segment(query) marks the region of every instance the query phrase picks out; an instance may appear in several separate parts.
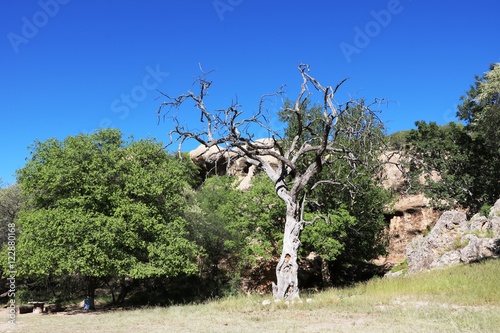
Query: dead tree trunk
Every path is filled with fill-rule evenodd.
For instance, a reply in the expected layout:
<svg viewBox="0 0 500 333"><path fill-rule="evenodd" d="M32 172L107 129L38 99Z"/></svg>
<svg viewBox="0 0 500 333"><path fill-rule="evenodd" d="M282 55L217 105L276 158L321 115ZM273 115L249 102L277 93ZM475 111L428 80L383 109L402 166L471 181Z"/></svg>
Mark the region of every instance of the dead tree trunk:
<svg viewBox="0 0 500 333"><path fill-rule="evenodd" d="M298 211L296 202L287 201L287 211L285 228L283 238L283 244L282 253L276 269L277 284L272 283L273 293L273 297L276 299L283 299L292 300L299 298L298 277L298 266L297 262L299 246L300 246L300 233L302 228L299 220L296 216Z"/></svg>
<svg viewBox="0 0 500 333"><path fill-rule="evenodd" d="M277 195L286 203L286 217L283 238L283 246L281 256L276 268L276 274L277 282L272 284L273 294L273 298L283 300L291 300L300 299L298 281L298 265L297 261L300 244L300 234L303 228L302 221L302 208L298 202L296 194L294 196L295 191L289 191L284 180L283 173L285 169L278 170L282 176L275 178L276 174L273 175L273 169L265 168L270 178L275 180L275 186Z"/></svg>

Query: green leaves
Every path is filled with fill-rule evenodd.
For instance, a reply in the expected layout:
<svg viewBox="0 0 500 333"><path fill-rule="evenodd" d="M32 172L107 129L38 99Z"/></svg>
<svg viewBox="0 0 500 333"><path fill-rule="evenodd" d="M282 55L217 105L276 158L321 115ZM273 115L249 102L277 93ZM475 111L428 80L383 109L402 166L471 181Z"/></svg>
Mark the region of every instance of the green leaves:
<svg viewBox="0 0 500 333"><path fill-rule="evenodd" d="M500 146L498 143L500 140L500 135L498 129L498 124L500 121L500 62L490 66L490 70L481 77L476 77L475 85L470 88L466 95L461 97L463 104L458 106L458 111L457 115L459 119L465 121L470 134L474 138L482 138L486 146L491 150L495 150L495 154L499 152Z"/></svg>
<svg viewBox="0 0 500 333"><path fill-rule="evenodd" d="M497 125L500 121L500 65L496 64L482 77L476 77L476 82L460 100L464 101L458 107L457 115L465 124L450 123L441 127L434 123L416 122L417 129L410 131L408 138L408 154L414 157L410 166L413 177L414 190L424 190L428 196L432 198L435 205L440 208L447 208L457 204L475 213L484 204L493 203L500 195L500 187L498 182L500 178L500 136ZM426 175L433 171L439 172L441 179L436 181L427 176L426 185L420 185L416 180L422 173Z"/></svg>
<svg viewBox="0 0 500 333"><path fill-rule="evenodd" d="M376 179L381 170L382 165L379 158L386 148L383 124L364 100L350 101L338 107L339 113L332 126L325 126L325 119L320 106L309 106L308 99L300 107L299 113L291 107L291 102L286 102L283 110L279 115L281 120L285 122L285 147L298 135L302 141L312 145L317 144L324 138L328 139L329 150L320 172L314 178L302 197L307 193L304 215L306 221L313 221L315 217L327 218L317 220L312 226L306 224L301 236L303 256L313 251L327 260L340 262L341 266L372 259L383 253L385 244L382 234L385 225L384 210L391 199L391 195L377 184ZM316 152L311 152L298 166L300 172L316 161Z"/></svg>
<svg viewBox="0 0 500 333"><path fill-rule="evenodd" d="M252 179L252 186L247 192L236 189L237 181L230 177L219 177L215 176L207 179L201 189L196 193L190 204L191 210L189 217L191 234L205 250L209 260L217 262L221 260L228 263L235 272L254 264L260 259L269 258L279 252L281 243L285 212L285 206L282 200L275 195L273 183L263 173Z"/></svg>
<svg viewBox="0 0 500 333"><path fill-rule="evenodd" d="M306 225L302 233L302 251L305 255L309 252L315 252L326 260L335 261L340 254L344 251L348 227L356 224L356 218L350 215L348 211L344 208L339 208L339 209L330 213L327 219L321 219L317 221L312 225Z"/></svg>
<svg viewBox="0 0 500 333"><path fill-rule="evenodd" d="M28 200L20 215L18 222L21 229L18 248L20 273L26 276L77 274L90 277L127 276L142 278L156 276L174 276L182 273L190 274L196 271L196 256L200 249L193 243L187 240L186 221L181 217L185 206L183 190L190 185L189 172L194 168L165 153L161 144L153 140L124 141L119 130L107 129L88 135L80 135L60 141L52 139L34 144L31 151L32 157L18 173L22 192Z"/></svg>

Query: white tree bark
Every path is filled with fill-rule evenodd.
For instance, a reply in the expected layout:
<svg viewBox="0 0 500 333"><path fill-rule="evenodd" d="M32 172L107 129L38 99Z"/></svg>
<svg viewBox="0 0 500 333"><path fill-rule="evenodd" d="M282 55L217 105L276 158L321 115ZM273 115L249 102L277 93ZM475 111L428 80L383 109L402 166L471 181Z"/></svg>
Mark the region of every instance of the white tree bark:
<svg viewBox="0 0 500 333"><path fill-rule="evenodd" d="M300 244L300 234L302 227L297 216L298 211L297 204L289 200L287 203L286 221L283 239L283 246L281 256L276 268L276 273L277 283L272 283L273 295L274 299L283 299L292 300L300 298L299 294L298 273L298 265L297 261L298 257L298 252Z"/></svg>

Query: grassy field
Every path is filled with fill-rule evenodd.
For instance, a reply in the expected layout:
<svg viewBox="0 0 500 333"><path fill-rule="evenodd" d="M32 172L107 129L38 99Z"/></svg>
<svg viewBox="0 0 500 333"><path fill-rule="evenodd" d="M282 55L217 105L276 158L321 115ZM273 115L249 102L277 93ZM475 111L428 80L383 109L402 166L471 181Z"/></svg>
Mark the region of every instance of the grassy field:
<svg viewBox="0 0 500 333"><path fill-rule="evenodd" d="M17 316L16 326L0 323L0 332L58 332L63 333L92 332L290 332L436 332L500 332L500 259L482 263L403 277L376 279L352 287L302 295L303 302L288 305L282 302L275 303L269 295L265 296L250 295L211 301L204 304L164 307L155 307L130 310L114 310L85 313L42 315L25 314Z"/></svg>

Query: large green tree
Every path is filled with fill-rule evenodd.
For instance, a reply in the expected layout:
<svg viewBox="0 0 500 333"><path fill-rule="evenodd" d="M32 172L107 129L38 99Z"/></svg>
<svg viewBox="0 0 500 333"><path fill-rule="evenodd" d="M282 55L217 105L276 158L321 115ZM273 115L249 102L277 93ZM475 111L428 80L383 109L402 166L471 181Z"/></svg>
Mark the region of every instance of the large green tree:
<svg viewBox="0 0 500 333"><path fill-rule="evenodd" d="M17 250L19 275L32 277L75 275L87 278L87 295L93 300L97 281L101 278L108 277L140 279L151 277L169 277L197 272L196 258L200 249L187 238L186 220L182 217L185 201L182 194L189 182L191 169L174 157L167 154L160 143L153 140L124 140L119 130L105 129L89 135L70 136L63 140L50 139L43 142L37 141L31 148L31 157L23 168L18 171L18 180L22 193L28 199L19 216L18 225L21 230Z"/></svg>
<svg viewBox="0 0 500 333"><path fill-rule="evenodd" d="M411 131L408 135L408 144L409 156L413 157L411 165L411 172L416 178L423 173L430 176L434 170L439 173L440 179L428 177L427 183L423 186L414 181L415 190L424 190L437 206L444 208L457 205L467 208L471 212L477 212L482 205L494 203L500 195L500 132L497 127L500 120L500 64L491 65L490 70L481 77L477 76L475 82L461 99L463 103L458 106L457 116L462 123L451 123L439 127L435 122L428 123L421 121L416 122L417 129Z"/></svg>
<svg viewBox="0 0 500 333"><path fill-rule="evenodd" d="M500 148L500 132L497 127L500 122L500 63L490 65L490 70L480 77L476 76L474 85L472 85L465 95L461 97L462 104L458 106L458 110L457 114L458 118L466 123L467 130L472 139L481 141L488 149L493 150L497 153Z"/></svg>
<svg viewBox="0 0 500 333"><path fill-rule="evenodd" d="M238 182L237 177L223 176L213 176L205 180L202 187L194 193L189 201L188 217L191 234L199 245L203 248L206 254L202 261L202 272L212 280L211 288L216 294L237 292L240 288L241 278L252 268L263 260L271 258L279 252L285 209L284 203L275 196L272 182L263 174L258 174L252 180L252 186L248 189L243 191L237 188Z"/></svg>

